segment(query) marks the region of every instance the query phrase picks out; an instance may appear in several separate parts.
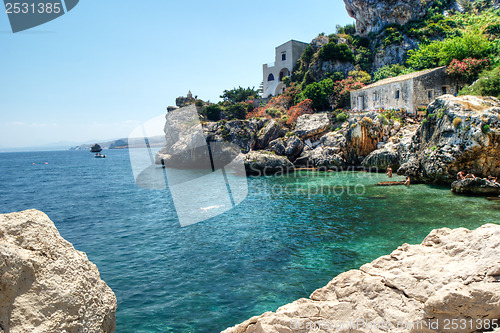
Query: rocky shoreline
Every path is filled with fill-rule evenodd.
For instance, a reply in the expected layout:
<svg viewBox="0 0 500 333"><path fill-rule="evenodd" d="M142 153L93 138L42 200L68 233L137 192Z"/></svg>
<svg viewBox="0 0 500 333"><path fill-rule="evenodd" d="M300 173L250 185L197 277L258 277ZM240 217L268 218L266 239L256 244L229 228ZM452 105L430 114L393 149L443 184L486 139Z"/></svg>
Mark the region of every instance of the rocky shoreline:
<svg viewBox="0 0 500 333"><path fill-rule="evenodd" d="M463 228L453 230L445 228L432 231L419 246L404 244L389 255L381 257L355 270L342 273L325 286L313 292L309 298L301 299L279 308L276 312L267 312L228 329L223 333L341 332L412 332L416 333L437 332L469 333L490 331L500 327L500 225L488 224L473 231Z"/></svg>
<svg viewBox="0 0 500 333"><path fill-rule="evenodd" d="M346 119L335 117L333 113L320 113L303 115L298 118L295 126L291 128L278 120L259 118L244 120L209 122L203 124L202 130L208 141L230 143L233 150L232 155L241 154L248 174L255 175L282 173L305 168L325 170L340 170L362 168L367 171L384 172L390 165L398 174L410 176L413 182L446 184L451 185L459 171L470 172L481 178L489 176L500 177L500 101L492 97L461 96L443 95L430 104L423 120L417 121L401 112L381 112L351 113ZM188 166L197 165L191 147L201 140L198 133L183 130L175 124L166 125L167 146L157 153L157 164Z"/></svg>
<svg viewBox="0 0 500 333"><path fill-rule="evenodd" d="M100 277L97 267L89 261L85 253L75 250L71 243L62 238L52 221L42 212L35 210L29 210L21 212L0 215L0 333L49 332L95 332L110 333L115 332L115 313L117 305L115 294Z"/></svg>

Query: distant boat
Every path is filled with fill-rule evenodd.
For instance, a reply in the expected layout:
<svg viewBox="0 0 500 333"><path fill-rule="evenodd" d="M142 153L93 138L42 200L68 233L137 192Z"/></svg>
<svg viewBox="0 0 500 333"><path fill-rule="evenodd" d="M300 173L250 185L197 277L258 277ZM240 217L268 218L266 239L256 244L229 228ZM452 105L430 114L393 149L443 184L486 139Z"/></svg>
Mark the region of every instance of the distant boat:
<svg viewBox="0 0 500 333"><path fill-rule="evenodd" d="M90 152L95 153L100 153L102 151L102 147L98 144L97 143L92 146L91 145Z"/></svg>
<svg viewBox="0 0 500 333"><path fill-rule="evenodd" d="M96 153L94 157L97 158L106 158L106 155L103 155L99 153Z"/></svg>

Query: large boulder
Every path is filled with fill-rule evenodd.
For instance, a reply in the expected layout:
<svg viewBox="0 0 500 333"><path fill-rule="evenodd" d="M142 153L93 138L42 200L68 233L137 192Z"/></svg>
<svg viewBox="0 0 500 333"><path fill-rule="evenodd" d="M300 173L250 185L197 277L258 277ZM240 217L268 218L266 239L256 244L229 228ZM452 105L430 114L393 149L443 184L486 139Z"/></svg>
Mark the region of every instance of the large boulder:
<svg viewBox="0 0 500 333"><path fill-rule="evenodd" d="M51 220L42 212L35 210L30 210L17 213L0 215L0 333L41 332L115 332L115 311L118 303L113 292L100 277L97 267L89 261L85 253L76 250L69 242L62 238Z"/></svg>
<svg viewBox="0 0 500 333"><path fill-rule="evenodd" d="M309 114L298 117L295 127L294 131L295 135L302 139L305 139L314 137L319 136L327 132L330 127L330 121L327 113L318 113L314 114Z"/></svg>
<svg viewBox="0 0 500 333"><path fill-rule="evenodd" d="M246 171L248 175L254 175L259 176L263 175L280 174L284 174L294 169L293 164L285 157L277 155L269 151L251 151L243 156Z"/></svg>
<svg viewBox="0 0 500 333"><path fill-rule="evenodd" d="M385 134L385 130L382 122L379 116L376 112L369 112L361 116L352 118L349 121L349 128L346 136L347 144L346 149L347 159L350 164L359 165L364 159L367 156L372 152L377 149L379 143L382 142Z"/></svg>
<svg viewBox="0 0 500 333"><path fill-rule="evenodd" d="M428 6L435 1L429 0L423 0L419 1L409 0L344 0L348 15L356 20L356 32L362 35L367 35L372 32L376 33L387 25L392 24L403 25L410 21L422 18L427 12Z"/></svg>
<svg viewBox="0 0 500 333"><path fill-rule="evenodd" d="M472 195L491 196L496 196L500 195L500 184L496 182L488 181L487 179L477 178L468 178L470 179L458 180L452 183L451 187L452 193Z"/></svg>
<svg viewBox="0 0 500 333"><path fill-rule="evenodd" d="M408 159L408 152L411 145L412 139L418 127L411 124L401 128L399 123L395 123L392 130L396 134L392 137L380 148L372 152L362 161L362 165L366 168L375 169L379 171L385 171L389 165L394 171L399 168L403 160Z"/></svg>
<svg viewBox="0 0 500 333"><path fill-rule="evenodd" d="M278 138L282 137L285 133L282 127L279 123L272 119L267 124L267 125L258 132L254 147L255 150L266 149L271 141L275 140Z"/></svg>
<svg viewBox="0 0 500 333"><path fill-rule="evenodd" d="M456 174L460 171L473 173L483 179L490 175L500 176L500 101L492 97L480 97L468 96L454 97L450 95L445 95L436 99L428 108L428 115L413 137L408 153L397 173L409 175L417 181L447 183L453 182L456 178Z"/></svg>
<svg viewBox="0 0 500 333"><path fill-rule="evenodd" d="M267 312L226 330L223 333L333 332L347 333L352 332L408 332L419 333L444 332L465 333L490 331L492 322L500 317L500 225L489 224L472 231L463 228L452 230L446 228L432 231L419 246L404 244L389 255L381 257L357 270L352 270L341 274L328 283L328 285L313 292L309 299L303 298L282 307L275 312ZM474 323L446 330L446 325L465 318L467 323Z"/></svg>
<svg viewBox="0 0 500 333"><path fill-rule="evenodd" d="M327 147L317 147L316 149L310 150L304 150L301 156L294 161L295 165L299 167L333 169L337 170L345 166L346 162L342 156L338 154L335 148Z"/></svg>

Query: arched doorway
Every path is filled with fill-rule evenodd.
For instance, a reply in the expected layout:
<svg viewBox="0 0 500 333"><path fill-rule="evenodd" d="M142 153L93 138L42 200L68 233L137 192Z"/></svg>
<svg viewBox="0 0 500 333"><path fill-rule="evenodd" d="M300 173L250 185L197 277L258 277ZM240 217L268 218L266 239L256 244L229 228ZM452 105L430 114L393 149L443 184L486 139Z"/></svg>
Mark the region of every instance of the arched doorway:
<svg viewBox="0 0 500 333"><path fill-rule="evenodd" d="M280 83L282 81L284 77L289 76L290 76L290 72L287 68L283 68L280 72L279 75L279 79Z"/></svg>
<svg viewBox="0 0 500 333"><path fill-rule="evenodd" d="M275 91L275 94L274 95L276 96L283 93L284 92L286 88L285 84L281 82L277 87Z"/></svg>

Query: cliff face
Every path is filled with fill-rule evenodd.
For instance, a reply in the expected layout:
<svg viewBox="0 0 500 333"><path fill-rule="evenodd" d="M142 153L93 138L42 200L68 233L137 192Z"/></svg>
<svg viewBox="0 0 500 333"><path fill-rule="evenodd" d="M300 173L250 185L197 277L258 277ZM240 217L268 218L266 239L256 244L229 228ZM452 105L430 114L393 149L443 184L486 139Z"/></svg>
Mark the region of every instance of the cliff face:
<svg viewBox="0 0 500 333"><path fill-rule="evenodd" d="M357 270L349 271L336 277L326 286L313 292L309 299L301 299L280 308L274 313L268 312L248 320L223 332L231 333L326 332L390 332L401 331L414 333L441 332L465 333L490 331L492 319L500 319L500 226L491 224L472 231L463 228L452 230L446 228L432 231L420 245L403 245L389 255L381 257ZM446 323L451 326L451 320L458 320L471 324L451 329L446 329Z"/></svg>
<svg viewBox="0 0 500 333"><path fill-rule="evenodd" d="M356 30L358 34L365 35L374 32L378 32L385 26L389 24L396 24L403 25L410 21L422 18L426 14L428 6L435 1L425 0L420 1L410 0L344 0L348 14L356 20Z"/></svg>
<svg viewBox="0 0 500 333"><path fill-rule="evenodd" d="M34 210L29 210L24 212L0 215L0 333L49 332L115 332L115 313L117 302L113 292L100 277L97 267L89 261L85 253L75 250L71 244L62 238L53 223L44 213Z"/></svg>

